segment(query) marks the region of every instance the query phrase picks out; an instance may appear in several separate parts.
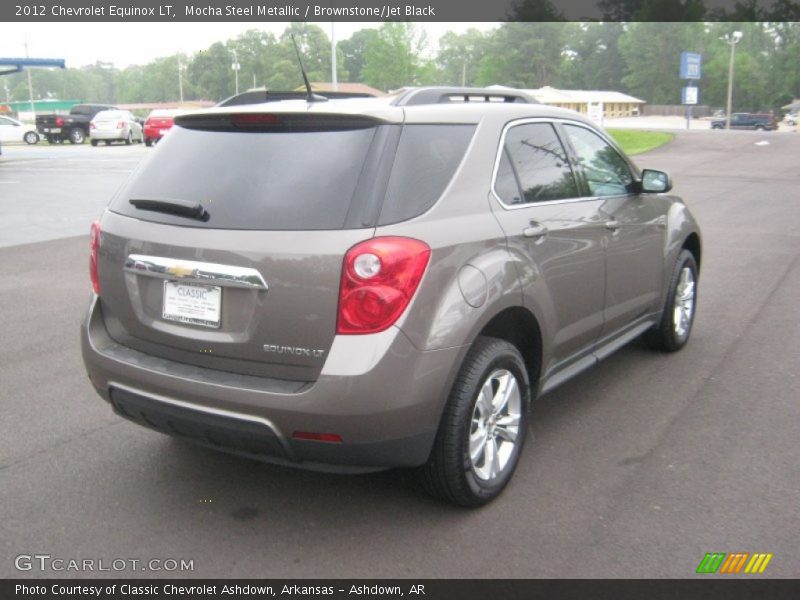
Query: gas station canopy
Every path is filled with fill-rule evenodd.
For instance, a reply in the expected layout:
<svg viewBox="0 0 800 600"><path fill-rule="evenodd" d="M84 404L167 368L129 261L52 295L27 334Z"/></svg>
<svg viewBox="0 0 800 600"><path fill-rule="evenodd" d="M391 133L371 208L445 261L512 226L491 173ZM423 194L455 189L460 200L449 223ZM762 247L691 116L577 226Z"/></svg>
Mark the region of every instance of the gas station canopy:
<svg viewBox="0 0 800 600"><path fill-rule="evenodd" d="M33 58L4 58L0 57L0 75L7 75L20 72L26 67L53 68L65 68L65 59Z"/></svg>

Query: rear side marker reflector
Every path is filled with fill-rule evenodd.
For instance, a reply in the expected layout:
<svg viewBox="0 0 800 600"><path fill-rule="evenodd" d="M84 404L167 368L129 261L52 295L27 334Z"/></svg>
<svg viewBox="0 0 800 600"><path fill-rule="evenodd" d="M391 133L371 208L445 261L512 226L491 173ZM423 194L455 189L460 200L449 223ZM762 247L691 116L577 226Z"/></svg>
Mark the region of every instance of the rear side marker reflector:
<svg viewBox="0 0 800 600"><path fill-rule="evenodd" d="M334 443L342 443L342 438L338 434L328 433L309 432L299 431L295 431L292 435L293 439L314 441L318 441Z"/></svg>

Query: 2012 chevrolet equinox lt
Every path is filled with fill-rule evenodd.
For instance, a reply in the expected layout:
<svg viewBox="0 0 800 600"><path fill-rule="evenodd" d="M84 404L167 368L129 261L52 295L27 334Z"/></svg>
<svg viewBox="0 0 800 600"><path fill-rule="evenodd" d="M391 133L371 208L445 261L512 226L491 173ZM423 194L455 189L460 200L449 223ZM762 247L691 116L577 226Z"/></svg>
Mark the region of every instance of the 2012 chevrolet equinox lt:
<svg viewBox="0 0 800 600"><path fill-rule="evenodd" d="M430 492L459 505L476 506L494 499L510 481L524 444L530 402L642 334L655 348L674 352L687 342L693 323L701 246L697 224L663 172L638 169L604 133L576 112L544 106L516 91L417 88L388 99L290 100L212 109L178 117L173 130L114 197L91 233L92 301L82 329L83 356L92 384L120 415L156 430L255 458L308 468L358 472L393 467L418 467Z"/></svg>

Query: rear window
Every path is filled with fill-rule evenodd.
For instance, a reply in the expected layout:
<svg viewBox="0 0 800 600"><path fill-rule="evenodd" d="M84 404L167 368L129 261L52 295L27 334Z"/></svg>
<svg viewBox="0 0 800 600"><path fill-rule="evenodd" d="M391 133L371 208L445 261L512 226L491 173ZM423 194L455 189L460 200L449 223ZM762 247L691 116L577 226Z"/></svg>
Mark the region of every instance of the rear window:
<svg viewBox="0 0 800 600"><path fill-rule="evenodd" d="M156 151L114 198L110 207L112 211L139 219L183 226L223 229L302 230L343 229L377 126L346 129L267 132L214 131L176 127L159 145ZM200 202L210 215L206 222L158 212L137 209L129 203L130 199L162 199Z"/></svg>
<svg viewBox="0 0 800 600"><path fill-rule="evenodd" d="M328 230L390 224L414 218L429 209L443 193L463 158L475 129L474 125L386 125L362 119L331 117L281 116L277 124L271 123L272 116L246 115L237 126L232 116L198 115L178 118L178 124L110 203L111 211L144 220L190 227L260 230ZM158 200L200 203L209 215L206 221L133 207L130 200Z"/></svg>

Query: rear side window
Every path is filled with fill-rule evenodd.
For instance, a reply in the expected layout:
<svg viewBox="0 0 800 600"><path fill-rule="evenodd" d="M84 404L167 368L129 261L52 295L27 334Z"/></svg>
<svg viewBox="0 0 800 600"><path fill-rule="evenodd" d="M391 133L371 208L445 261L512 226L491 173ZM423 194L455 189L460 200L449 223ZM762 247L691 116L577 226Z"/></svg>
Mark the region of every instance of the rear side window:
<svg viewBox="0 0 800 600"><path fill-rule="evenodd" d="M465 154L475 129L474 125L410 124L403 127L388 185L386 196L378 224L383 225L404 221L424 213L437 201L448 185Z"/></svg>
<svg viewBox="0 0 800 600"><path fill-rule="evenodd" d="M184 226L223 229L299 230L342 229L377 127L372 127L319 131L314 130L271 132L214 131L174 127L150 158L113 199L110 207L112 211L144 220ZM164 213L137 209L129 203L130 199L164 199L200 202L210 216L205 222Z"/></svg>
<svg viewBox="0 0 800 600"><path fill-rule="evenodd" d="M495 191L503 202L509 205L573 198L578 197L577 185L565 151L551 123L528 123L511 127L506 133L504 150L499 167L495 187ZM513 177L516 177L521 194L514 194Z"/></svg>

